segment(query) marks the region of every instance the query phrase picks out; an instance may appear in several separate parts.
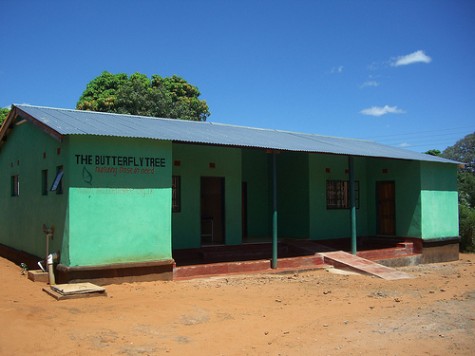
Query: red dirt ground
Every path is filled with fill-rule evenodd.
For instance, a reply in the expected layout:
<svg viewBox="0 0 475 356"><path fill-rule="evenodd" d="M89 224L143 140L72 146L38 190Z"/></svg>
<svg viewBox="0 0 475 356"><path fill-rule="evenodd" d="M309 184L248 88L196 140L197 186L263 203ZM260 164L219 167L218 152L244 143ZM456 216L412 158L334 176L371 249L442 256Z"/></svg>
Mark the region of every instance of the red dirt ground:
<svg viewBox="0 0 475 356"><path fill-rule="evenodd" d="M215 277L185 281L132 283L106 286L108 297L99 297L57 301L42 291L45 284L31 281L21 274L21 268L0 257L0 317L2 328L0 335L0 355L49 354L54 355L326 355L475 355L475 255L462 254L459 261L454 262L399 268L415 277L407 280L387 281L367 276L335 274L323 269L289 274L259 274Z"/></svg>

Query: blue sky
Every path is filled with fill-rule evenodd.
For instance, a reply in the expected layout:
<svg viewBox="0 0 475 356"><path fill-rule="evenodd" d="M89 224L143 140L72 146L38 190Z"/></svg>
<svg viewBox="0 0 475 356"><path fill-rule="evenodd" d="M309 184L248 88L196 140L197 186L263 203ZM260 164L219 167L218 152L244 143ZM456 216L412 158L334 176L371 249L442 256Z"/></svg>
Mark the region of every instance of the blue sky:
<svg viewBox="0 0 475 356"><path fill-rule="evenodd" d="M232 124L316 133L324 135L368 139L421 152L434 148L442 150L464 136L475 131L475 0L317 1L217 1L47 1L0 0L0 42L3 48L0 58L0 106L4 107L14 103L70 108L74 108L87 83L103 71L181 76L199 88L211 111L210 121Z"/></svg>

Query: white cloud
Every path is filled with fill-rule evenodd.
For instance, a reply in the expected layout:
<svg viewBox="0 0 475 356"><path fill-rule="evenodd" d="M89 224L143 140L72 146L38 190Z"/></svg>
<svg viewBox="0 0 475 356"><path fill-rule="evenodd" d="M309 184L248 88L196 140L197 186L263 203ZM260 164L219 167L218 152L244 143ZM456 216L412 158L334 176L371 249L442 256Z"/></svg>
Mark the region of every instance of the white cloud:
<svg viewBox="0 0 475 356"><path fill-rule="evenodd" d="M398 146L402 148L411 147L411 144L407 143L408 142L402 142L404 143L400 143Z"/></svg>
<svg viewBox="0 0 475 356"><path fill-rule="evenodd" d="M330 72L332 74L341 74L343 71L344 67L343 66L339 66L337 67L333 67Z"/></svg>
<svg viewBox="0 0 475 356"><path fill-rule="evenodd" d="M408 65L416 63L430 63L432 60L432 58L426 55L423 50L418 50L418 51L408 54L409 55L400 56L395 59L391 62L391 66L397 67L399 66Z"/></svg>
<svg viewBox="0 0 475 356"><path fill-rule="evenodd" d="M367 81L366 81L360 86L361 88L372 87L377 87L381 84L380 83L374 80L369 80Z"/></svg>
<svg viewBox="0 0 475 356"><path fill-rule="evenodd" d="M374 106L370 108L364 109L360 111L361 114L366 115L378 117L383 115L390 114L401 114L406 112L400 109L396 107L398 106L391 106L385 105L384 107L380 107Z"/></svg>

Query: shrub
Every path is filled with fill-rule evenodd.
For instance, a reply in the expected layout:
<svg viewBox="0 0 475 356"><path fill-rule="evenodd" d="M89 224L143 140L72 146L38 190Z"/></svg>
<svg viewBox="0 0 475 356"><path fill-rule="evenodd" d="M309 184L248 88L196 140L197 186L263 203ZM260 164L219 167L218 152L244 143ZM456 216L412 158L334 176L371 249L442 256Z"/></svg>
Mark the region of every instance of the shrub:
<svg viewBox="0 0 475 356"><path fill-rule="evenodd" d="M460 250L463 252L475 252L475 209L465 205L461 204L459 206L459 221L461 241L460 242Z"/></svg>

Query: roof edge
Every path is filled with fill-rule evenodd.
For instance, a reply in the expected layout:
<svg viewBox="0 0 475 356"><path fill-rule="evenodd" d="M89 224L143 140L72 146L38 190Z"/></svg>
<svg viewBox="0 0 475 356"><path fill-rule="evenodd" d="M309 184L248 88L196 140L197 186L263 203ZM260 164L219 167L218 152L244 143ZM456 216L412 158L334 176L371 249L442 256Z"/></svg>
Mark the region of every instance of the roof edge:
<svg viewBox="0 0 475 356"><path fill-rule="evenodd" d="M13 123L16 118L20 116L26 120L39 128L53 138L61 142L63 141L64 136L49 126L43 123L23 110L17 104L12 104L11 109L7 117L0 128L0 146L6 141L6 137L13 128Z"/></svg>
<svg viewBox="0 0 475 356"><path fill-rule="evenodd" d="M84 110L57 108L24 104L13 104L12 108L16 114L20 114L29 121L57 140L62 141L64 136L79 135L113 136L118 137L147 137L138 135L121 135L121 132L109 135L102 132L78 130L83 132L70 132L57 125L50 125L43 115L53 117L60 113L68 116L75 115L79 121L85 114L97 115L97 119L118 116L130 120L148 120L149 124L163 122L179 122L191 125L188 129L198 128L206 130L206 135L214 133L214 129L219 127L232 129L237 128L279 134L281 141L291 136L295 136L301 140L312 141L317 144L320 139L328 139L341 140L344 145L322 142L323 145L332 146L326 150L319 150L317 145L308 144L285 148L281 145L275 143L268 146L253 142L243 142L237 139L228 141L221 139L204 139L203 134L194 136L167 135L162 137L153 137L153 139L168 139L174 142L240 147L259 148L283 150L295 152L322 153L361 157L369 157L441 163L460 165L462 163L441 157L428 155L420 152L416 152L401 148L393 147L374 141L344 137L327 136L310 133L264 128L237 125L207 121L196 121L135 115ZM355 150L344 148L353 142L373 145L364 149ZM382 152L378 154L372 151L378 151L380 146L382 151L388 150L393 153L386 155ZM14 119L9 116L9 122ZM2 130L4 137L6 129Z"/></svg>

